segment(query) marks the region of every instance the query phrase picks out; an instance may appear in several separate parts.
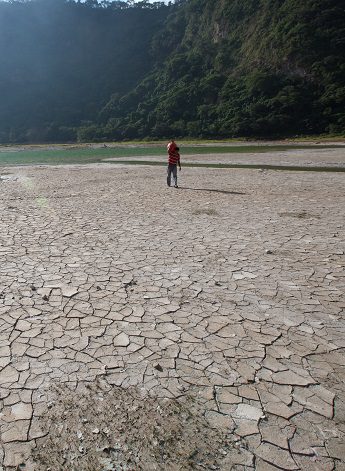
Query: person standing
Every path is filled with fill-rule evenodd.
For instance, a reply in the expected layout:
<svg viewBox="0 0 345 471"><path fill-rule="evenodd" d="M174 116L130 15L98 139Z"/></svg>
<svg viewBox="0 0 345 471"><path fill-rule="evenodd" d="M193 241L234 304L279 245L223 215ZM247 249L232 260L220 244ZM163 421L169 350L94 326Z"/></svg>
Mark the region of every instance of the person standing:
<svg viewBox="0 0 345 471"><path fill-rule="evenodd" d="M176 145L176 144L173 140L168 144L167 148L168 152L168 157L167 180L167 184L169 188L171 185L171 176L173 176L174 182L174 187L178 189L177 178L177 164L179 167L180 172L181 170L181 165L180 158L179 149Z"/></svg>

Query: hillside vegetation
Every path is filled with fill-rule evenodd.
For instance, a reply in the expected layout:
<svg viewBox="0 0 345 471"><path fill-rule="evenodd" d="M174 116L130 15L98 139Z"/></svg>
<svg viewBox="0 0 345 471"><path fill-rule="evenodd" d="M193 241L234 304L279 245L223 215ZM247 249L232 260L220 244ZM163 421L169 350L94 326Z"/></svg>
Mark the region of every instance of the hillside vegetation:
<svg viewBox="0 0 345 471"><path fill-rule="evenodd" d="M0 137L1 141L50 140L106 140L178 137L271 137L345 132L345 8L343 0L195 0L181 0L167 7L162 3L155 7L144 1L135 6L121 2L98 4L92 1L85 4L47 0L25 3L0 4L0 53L7 60L0 67L0 85L5 99L0 112Z"/></svg>

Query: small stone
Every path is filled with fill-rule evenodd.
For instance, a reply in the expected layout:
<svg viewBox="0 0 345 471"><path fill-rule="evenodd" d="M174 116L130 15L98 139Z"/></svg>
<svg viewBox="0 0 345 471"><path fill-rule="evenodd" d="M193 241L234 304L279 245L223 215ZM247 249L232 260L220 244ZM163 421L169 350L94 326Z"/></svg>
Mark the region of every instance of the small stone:
<svg viewBox="0 0 345 471"><path fill-rule="evenodd" d="M100 432L98 428L96 428L92 430L92 433L95 434L99 434L99 432Z"/></svg>
<svg viewBox="0 0 345 471"><path fill-rule="evenodd" d="M130 341L128 335L123 332L122 332L114 338L113 342L114 346L121 347L127 347L130 343Z"/></svg>
<svg viewBox="0 0 345 471"><path fill-rule="evenodd" d="M256 407L246 404L239 404L236 409L234 413L234 417L242 418L251 420L258 421L262 418L264 418L264 414L262 410Z"/></svg>
<svg viewBox="0 0 345 471"><path fill-rule="evenodd" d="M163 372L163 370L162 366L158 363L154 363L153 366L155 369L161 372Z"/></svg>
<svg viewBox="0 0 345 471"><path fill-rule="evenodd" d="M272 250L268 249L266 249L265 252L267 254L272 254L273 253Z"/></svg>
<svg viewBox="0 0 345 471"><path fill-rule="evenodd" d="M74 287L70 286L65 286L61 287L61 292L64 297L66 297L70 298L74 296L74 295L78 293L78 289Z"/></svg>

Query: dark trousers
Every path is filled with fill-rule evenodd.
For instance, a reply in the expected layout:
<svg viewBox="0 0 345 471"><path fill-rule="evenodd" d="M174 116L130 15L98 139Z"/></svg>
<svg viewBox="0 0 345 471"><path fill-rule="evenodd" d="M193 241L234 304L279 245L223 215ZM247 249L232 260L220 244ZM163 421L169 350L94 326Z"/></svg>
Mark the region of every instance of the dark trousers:
<svg viewBox="0 0 345 471"><path fill-rule="evenodd" d="M173 175L174 183L175 186L177 186L177 164L168 164L167 175L167 185L170 186L171 186L171 175Z"/></svg>

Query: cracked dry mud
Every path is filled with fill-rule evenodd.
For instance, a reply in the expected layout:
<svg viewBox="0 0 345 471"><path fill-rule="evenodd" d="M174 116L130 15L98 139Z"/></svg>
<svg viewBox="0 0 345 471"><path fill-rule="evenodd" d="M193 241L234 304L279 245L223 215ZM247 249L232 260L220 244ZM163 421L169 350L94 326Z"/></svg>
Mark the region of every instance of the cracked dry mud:
<svg viewBox="0 0 345 471"><path fill-rule="evenodd" d="M95 165L63 167L27 167L7 169L7 178L0 182L1 201L0 250L0 462L5 470L166 470L211 469L243 471L299 470L328 471L345 469L344 274L344 175L336 174L205 169L183 169L180 189L166 189L164 168Z"/></svg>

